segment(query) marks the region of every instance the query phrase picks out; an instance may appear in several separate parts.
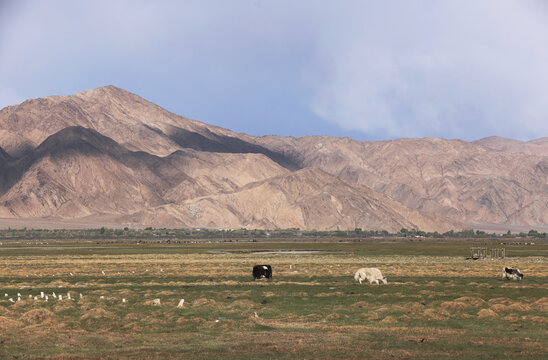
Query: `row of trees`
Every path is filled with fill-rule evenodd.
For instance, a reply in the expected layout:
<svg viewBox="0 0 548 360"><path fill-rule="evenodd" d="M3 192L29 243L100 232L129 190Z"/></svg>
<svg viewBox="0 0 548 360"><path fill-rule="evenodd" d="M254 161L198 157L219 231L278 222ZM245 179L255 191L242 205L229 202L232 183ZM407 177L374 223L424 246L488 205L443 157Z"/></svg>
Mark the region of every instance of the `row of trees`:
<svg viewBox="0 0 548 360"><path fill-rule="evenodd" d="M0 230L0 239L94 239L147 239L151 238L172 239L215 238L296 238L312 238L316 237L331 238L366 238L371 237L426 238L521 238L529 237L538 238L546 238L548 234L532 230L528 232L497 234L493 233L489 234L483 231L477 230L450 231L443 233L423 231L403 228L397 232L390 232L386 230L365 230L358 227L352 231L324 231L292 229L263 230L257 229L233 229L229 230L209 229L175 229L159 228L131 229L127 227L122 229L112 229L103 227L98 229L73 230L63 229L56 230L38 229L14 229Z"/></svg>

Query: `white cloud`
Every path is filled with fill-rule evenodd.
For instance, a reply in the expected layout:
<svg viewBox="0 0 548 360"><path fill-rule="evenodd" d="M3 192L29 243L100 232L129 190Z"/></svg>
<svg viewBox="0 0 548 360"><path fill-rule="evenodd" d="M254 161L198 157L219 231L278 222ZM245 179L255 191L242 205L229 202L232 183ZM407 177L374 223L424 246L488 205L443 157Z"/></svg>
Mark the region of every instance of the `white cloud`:
<svg viewBox="0 0 548 360"><path fill-rule="evenodd" d="M322 66L327 76L317 78L311 104L313 111L324 119L348 129L361 131L376 137L408 137L439 136L471 139L494 134L512 137L527 138L548 135L548 17L542 3L513 1L403 1L399 2L369 2L362 6L353 5L331 20L330 27L339 30L334 34L323 34L319 57L331 60Z"/></svg>

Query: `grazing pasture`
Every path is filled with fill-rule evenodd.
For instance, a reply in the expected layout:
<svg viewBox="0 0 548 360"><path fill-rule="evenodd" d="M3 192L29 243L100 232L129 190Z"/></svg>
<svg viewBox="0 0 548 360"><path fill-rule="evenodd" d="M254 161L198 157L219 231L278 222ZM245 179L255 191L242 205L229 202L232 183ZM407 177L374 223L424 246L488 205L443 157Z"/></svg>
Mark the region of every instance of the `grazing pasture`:
<svg viewBox="0 0 548 360"><path fill-rule="evenodd" d="M84 358L88 359L151 358L203 358L222 357L227 359L266 358L298 359L305 358L422 358L429 359L452 358L544 358L548 352L548 244L506 245L508 259L502 260L465 260L472 242L415 242L307 243L289 241L276 243L112 244L51 242L47 244L6 242L0 245L0 358ZM377 267L389 280L388 285L357 284L353 274L361 267ZM272 264L273 280L253 280L252 269L255 264ZM525 276L522 282L500 280L503 266L518 267Z"/></svg>

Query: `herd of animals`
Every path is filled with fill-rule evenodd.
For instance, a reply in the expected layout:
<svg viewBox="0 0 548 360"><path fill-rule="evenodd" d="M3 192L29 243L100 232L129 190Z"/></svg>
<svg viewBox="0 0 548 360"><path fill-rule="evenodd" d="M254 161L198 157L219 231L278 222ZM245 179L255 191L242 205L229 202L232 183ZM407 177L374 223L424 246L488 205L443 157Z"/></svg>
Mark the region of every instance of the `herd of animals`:
<svg viewBox="0 0 548 360"><path fill-rule="evenodd" d="M370 284L374 283L378 284L382 283L387 285L387 278L382 275L381 271L377 268L361 268L354 274L354 279L360 283L367 280ZM253 276L254 280L263 278L272 279L272 269L271 265L255 265L253 268ZM505 266L502 270L502 275L501 273L502 280L514 280L521 281L524 277L518 268L507 267Z"/></svg>

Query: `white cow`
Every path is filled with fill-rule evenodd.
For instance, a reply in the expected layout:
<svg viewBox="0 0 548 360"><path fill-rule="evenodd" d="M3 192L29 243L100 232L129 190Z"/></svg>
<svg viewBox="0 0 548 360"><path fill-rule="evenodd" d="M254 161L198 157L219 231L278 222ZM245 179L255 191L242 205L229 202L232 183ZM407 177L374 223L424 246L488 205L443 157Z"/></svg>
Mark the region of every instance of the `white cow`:
<svg viewBox="0 0 548 360"><path fill-rule="evenodd" d="M355 274L354 278L357 282L358 280L361 285L362 281L368 280L371 285L374 281L378 285L380 280L383 284L387 284L387 278L382 275L381 271L377 268L360 268Z"/></svg>

